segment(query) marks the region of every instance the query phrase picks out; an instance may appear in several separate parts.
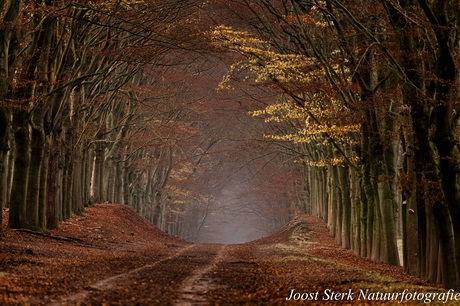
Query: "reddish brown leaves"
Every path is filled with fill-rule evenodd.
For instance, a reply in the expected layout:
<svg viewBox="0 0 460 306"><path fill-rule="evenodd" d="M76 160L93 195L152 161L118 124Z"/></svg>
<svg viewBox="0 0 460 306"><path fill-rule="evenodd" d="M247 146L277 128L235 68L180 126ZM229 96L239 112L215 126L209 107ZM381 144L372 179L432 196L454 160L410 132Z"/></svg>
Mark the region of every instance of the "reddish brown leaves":
<svg viewBox="0 0 460 306"><path fill-rule="evenodd" d="M387 292L400 292L405 289L422 292L442 292L439 288L427 287L425 282L402 273L402 268L373 263L337 246L323 222L313 217L307 216L295 220L273 235L250 243L236 245L198 244L192 245L159 231L156 227L145 222L129 207L112 204L104 204L88 208L82 216L76 216L62 223L60 229L52 232L55 237L67 237L67 239L57 239L4 228L7 236L0 241L0 304L49 304L55 302L67 304L150 305L160 305L175 303L188 287L197 292L185 292L187 297L203 299L213 305L233 305L238 303L256 305L289 304L286 300L292 289L298 292L318 292L318 298L324 296L324 291L339 293L355 292L355 298L360 289L380 290ZM325 301L317 300L311 302L323 305ZM341 304L350 302L342 299ZM202 284L198 291L196 284ZM188 280L190 286L184 287ZM328 301L331 305L337 302Z"/></svg>

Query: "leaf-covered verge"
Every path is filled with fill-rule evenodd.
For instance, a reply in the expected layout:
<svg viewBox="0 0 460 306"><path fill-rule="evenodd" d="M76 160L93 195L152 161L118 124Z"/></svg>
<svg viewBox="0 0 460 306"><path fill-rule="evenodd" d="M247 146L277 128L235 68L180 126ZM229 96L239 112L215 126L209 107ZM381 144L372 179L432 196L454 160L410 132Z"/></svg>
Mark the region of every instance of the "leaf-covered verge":
<svg viewBox="0 0 460 306"><path fill-rule="evenodd" d="M5 237L0 239L0 304L45 304L59 298L82 290L102 279L128 271L160 257L162 253L186 243L182 240L168 235L146 222L133 210L127 206L112 204L100 204L86 209L83 215L76 215L66 221L61 223L59 229L51 231L47 236L9 229L4 225Z"/></svg>
<svg viewBox="0 0 460 306"><path fill-rule="evenodd" d="M209 284L190 294L205 300L205 305L282 305L292 303L286 300L293 288L298 292L323 292L327 290L338 292L355 291L355 299L360 289L375 292L447 292L441 288L404 273L402 268L371 262L337 246L323 221L311 216L302 216L293 221L271 236L247 243L225 246L213 244L192 244L166 234L142 219L130 207L114 204L100 204L86 209L83 215L75 216L61 224L59 228L45 235L24 231L11 230L4 225L6 236L0 239L0 305L7 305L139 305L168 305L180 302L182 286L193 279ZM310 303L326 304L320 297L315 301L300 301L301 304ZM382 304L382 301L368 301L368 304ZM204 276L197 272L207 266ZM348 300L329 302L350 304ZM351 304L357 305L363 302L355 300Z"/></svg>
<svg viewBox="0 0 460 306"><path fill-rule="evenodd" d="M398 300L382 300L385 293L420 293L439 294L447 291L436 285L430 284L423 280L404 273L402 267L373 262L356 255L351 251L338 247L323 221L313 216L301 216L287 225L275 234L255 241L237 246L229 251L227 260L219 265L212 273L212 277L216 279L217 286L209 295L212 305L226 305L228 300L244 304L251 300L251 305L287 305L294 304L317 305L366 305L399 304ZM293 289L298 293L305 293L300 300L286 300ZM417 305L424 302L413 300L405 300L402 305ZM345 294L336 300L331 300L333 294ZM348 299L347 292L352 292L352 300ZM368 294L366 301L360 291ZM433 300L430 304L444 304ZM380 298L376 293L381 293Z"/></svg>

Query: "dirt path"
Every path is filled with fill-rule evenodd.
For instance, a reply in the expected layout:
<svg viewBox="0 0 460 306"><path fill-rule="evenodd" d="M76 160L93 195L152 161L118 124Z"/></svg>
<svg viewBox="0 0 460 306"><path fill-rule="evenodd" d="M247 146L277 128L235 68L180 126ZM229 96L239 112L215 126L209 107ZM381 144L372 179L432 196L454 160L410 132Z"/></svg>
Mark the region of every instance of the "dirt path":
<svg viewBox="0 0 460 306"><path fill-rule="evenodd" d="M139 267L98 281L84 290L56 300L48 305L169 305L177 306L198 305L286 305L304 303L311 305L360 305L364 303L370 305L395 304L402 298L401 293L430 292L443 292L439 289L420 284L407 276L394 274L390 267L385 271L369 270L354 263L355 258L347 259L324 256L318 257L316 244L310 241L296 242L287 241L280 243L253 243L237 245L200 244L190 245L176 249L170 254ZM404 301L404 305L419 304L414 300Z"/></svg>
<svg viewBox="0 0 460 306"><path fill-rule="evenodd" d="M207 303L205 296L211 289L212 287L216 285L211 277L207 277L206 275L212 272L218 263L225 262L225 251L228 246L223 245L219 247L216 256L211 259L208 264L194 271L192 275L185 279L182 284L178 291L179 296L177 300L175 301L175 305L206 305Z"/></svg>
<svg viewBox="0 0 460 306"><path fill-rule="evenodd" d="M446 291L403 273L402 268L373 263L337 246L322 221L312 217L305 217L289 224L273 235L250 243L235 245L209 244L192 244L166 235L136 217L134 213L123 207L106 205L94 208L84 217L69 221L52 234L79 238L73 242L53 239L7 230L7 237L0 241L0 305L175 305L286 305L295 304L318 305L361 305L404 304L421 304L420 298L438 296L451 297ZM450 305L452 300L445 304L438 300L437 304Z"/></svg>
<svg viewBox="0 0 460 306"><path fill-rule="evenodd" d="M196 245L188 245L176 251L171 255L153 262L117 275L111 276L101 280L89 286L89 288L76 293L71 294L56 301L49 303L50 306L54 306L85 303L85 300L96 291L102 292L113 288L122 284L129 283L130 279L134 278L144 270L151 269L164 261L168 261L180 256L183 253Z"/></svg>
<svg viewBox="0 0 460 306"><path fill-rule="evenodd" d="M403 292L411 293L422 292L443 292L439 289L421 284L418 280L396 273L393 267L380 265L381 270L376 266L370 270L367 265L376 265L369 262L363 264L362 259L334 246L320 245L310 237L307 226L302 225L291 232L289 239L279 242L272 241L234 245L202 244L189 245L175 250L170 254L139 267L98 281L87 289L50 304L53 305L173 305L177 306L198 305L287 305L302 302L311 305L361 304L366 303L372 305L393 304L399 301ZM418 304L419 301L408 299L403 304Z"/></svg>

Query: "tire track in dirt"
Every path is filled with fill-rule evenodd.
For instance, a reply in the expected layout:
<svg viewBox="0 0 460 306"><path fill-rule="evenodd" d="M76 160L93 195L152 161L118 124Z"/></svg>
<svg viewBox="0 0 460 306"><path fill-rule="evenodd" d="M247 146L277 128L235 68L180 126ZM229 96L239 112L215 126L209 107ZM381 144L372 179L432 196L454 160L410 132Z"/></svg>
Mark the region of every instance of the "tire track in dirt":
<svg viewBox="0 0 460 306"><path fill-rule="evenodd" d="M185 279L182 284L178 291L179 296L174 305L180 306L197 305L206 305L207 303L204 297L205 295L214 284L211 278L204 276L214 269L217 265L217 264L223 260L226 251L227 245L220 245L215 256L210 260L208 264L195 270L192 275Z"/></svg>
<svg viewBox="0 0 460 306"><path fill-rule="evenodd" d="M76 293L74 293L63 298L58 301L48 304L50 306L56 306L72 304L83 301L94 291L101 291L105 290L110 289L121 281L125 280L135 275L144 270L152 268L166 261L174 259L181 256L184 253L197 246L193 244L184 247L178 250L178 251L171 255L140 267L130 270L127 272L119 274L106 278L95 283L89 286L89 288Z"/></svg>

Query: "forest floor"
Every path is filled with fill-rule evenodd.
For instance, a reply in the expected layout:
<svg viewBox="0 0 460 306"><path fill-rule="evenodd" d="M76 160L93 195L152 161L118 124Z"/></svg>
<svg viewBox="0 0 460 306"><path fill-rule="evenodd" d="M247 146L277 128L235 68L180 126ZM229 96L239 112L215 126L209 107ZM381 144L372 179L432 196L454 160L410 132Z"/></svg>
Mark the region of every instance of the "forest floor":
<svg viewBox="0 0 460 306"><path fill-rule="evenodd" d="M64 222L47 236L4 228L5 237L0 238L0 305L285 305L297 303L312 305L341 305L421 304L431 299L436 304L453 304L454 293L405 274L401 268L371 262L337 246L323 222L311 216L304 216L293 221L273 235L250 243L230 245L216 244L195 244L167 235L143 220L131 209L125 206L113 204L100 204L87 209L82 216L75 216Z"/></svg>

